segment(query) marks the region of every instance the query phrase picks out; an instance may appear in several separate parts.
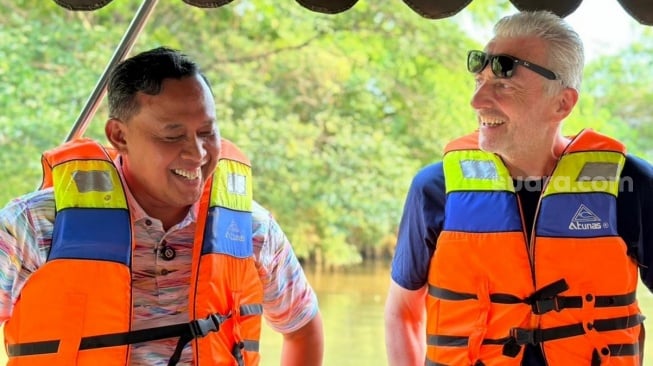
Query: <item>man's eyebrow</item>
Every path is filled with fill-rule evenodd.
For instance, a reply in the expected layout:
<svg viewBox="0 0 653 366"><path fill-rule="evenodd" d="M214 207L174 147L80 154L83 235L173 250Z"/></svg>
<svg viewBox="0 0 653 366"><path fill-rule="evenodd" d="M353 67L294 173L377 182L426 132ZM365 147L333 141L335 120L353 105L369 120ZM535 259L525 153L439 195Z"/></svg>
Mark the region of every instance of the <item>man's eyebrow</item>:
<svg viewBox="0 0 653 366"><path fill-rule="evenodd" d="M180 123L170 123L165 125L164 124L163 130L167 130L165 131L172 130L176 130L180 129L184 127L184 125Z"/></svg>
<svg viewBox="0 0 653 366"><path fill-rule="evenodd" d="M202 125L201 127L214 127L216 125L217 121L215 119L211 118L212 119L207 119Z"/></svg>
<svg viewBox="0 0 653 366"><path fill-rule="evenodd" d="M185 128L186 126L185 124L176 122L172 122L163 126L163 130L166 131L176 130ZM201 127L212 127L216 124L216 120L214 119L208 119L202 123Z"/></svg>

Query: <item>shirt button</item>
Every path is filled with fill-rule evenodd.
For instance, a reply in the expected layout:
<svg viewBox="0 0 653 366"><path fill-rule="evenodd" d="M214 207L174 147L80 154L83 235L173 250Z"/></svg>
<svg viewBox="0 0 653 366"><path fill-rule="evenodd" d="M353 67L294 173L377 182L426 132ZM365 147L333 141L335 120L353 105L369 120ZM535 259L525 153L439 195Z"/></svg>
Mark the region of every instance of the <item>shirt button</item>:
<svg viewBox="0 0 653 366"><path fill-rule="evenodd" d="M150 219L146 219L145 224L148 226L152 225L152 221Z"/></svg>

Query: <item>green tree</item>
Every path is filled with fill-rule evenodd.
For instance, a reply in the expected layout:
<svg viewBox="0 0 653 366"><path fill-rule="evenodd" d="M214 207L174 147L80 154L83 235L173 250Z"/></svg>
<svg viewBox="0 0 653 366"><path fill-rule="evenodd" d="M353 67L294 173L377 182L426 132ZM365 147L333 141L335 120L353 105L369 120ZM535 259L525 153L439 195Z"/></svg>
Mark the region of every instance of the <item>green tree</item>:
<svg viewBox="0 0 653 366"><path fill-rule="evenodd" d="M393 249L399 217L410 180L420 167L441 159L442 148L451 138L474 130L477 121L468 103L475 85L464 64L466 50L482 47L483 36L499 16L514 10L508 2L476 0L455 17L436 21L422 18L398 1L361 2L349 11L337 15L315 14L291 2L272 2L261 0L240 0L217 9L202 9L171 1L159 2L134 47L134 52L161 45L181 49L197 60L213 85L221 134L241 147L253 160L256 199L269 208L281 223L301 258L332 267L356 263L364 259L389 254ZM115 1L96 12L70 12L47 0L0 0L0 54L0 161L1 203L35 188L40 180L40 153L61 143L77 118L141 2L134 0ZM646 67L651 63L651 30L618 57L605 56L588 64L585 86L578 107L564 127L573 134L586 125L622 138L637 152L649 155L652 132L645 120L650 113L650 77ZM103 101L85 134L104 141L102 129L107 112Z"/></svg>

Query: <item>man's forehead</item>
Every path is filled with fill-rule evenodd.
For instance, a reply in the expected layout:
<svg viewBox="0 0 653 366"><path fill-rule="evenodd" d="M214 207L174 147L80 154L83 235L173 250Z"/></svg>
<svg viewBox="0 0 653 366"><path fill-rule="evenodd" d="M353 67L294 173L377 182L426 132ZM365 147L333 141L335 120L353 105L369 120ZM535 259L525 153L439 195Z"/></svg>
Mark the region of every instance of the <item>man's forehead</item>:
<svg viewBox="0 0 653 366"><path fill-rule="evenodd" d="M535 59L545 55L545 43L543 40L536 37L528 36L530 37L495 37L485 46L485 51L490 54L507 54L520 59L524 58L532 62L536 61Z"/></svg>
<svg viewBox="0 0 653 366"><path fill-rule="evenodd" d="M138 91L134 98L141 109L150 109L159 111L165 114L195 114L204 113L208 115L210 120L212 112L215 108L215 103L209 89L204 85L186 81L185 82L166 85L164 84L159 93L153 95Z"/></svg>

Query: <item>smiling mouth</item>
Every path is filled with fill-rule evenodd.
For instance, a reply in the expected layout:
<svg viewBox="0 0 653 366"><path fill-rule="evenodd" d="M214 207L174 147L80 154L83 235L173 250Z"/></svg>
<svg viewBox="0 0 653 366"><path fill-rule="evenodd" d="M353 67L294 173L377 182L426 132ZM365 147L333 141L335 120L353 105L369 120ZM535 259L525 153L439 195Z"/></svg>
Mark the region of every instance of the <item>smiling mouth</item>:
<svg viewBox="0 0 653 366"><path fill-rule="evenodd" d="M484 119L480 119L480 122L481 126L488 127L494 127L499 126L505 123L505 121L503 120L498 119L482 118Z"/></svg>
<svg viewBox="0 0 653 366"><path fill-rule="evenodd" d="M198 168L194 170L173 169L172 172L176 175L183 177L189 180L194 180L199 178L201 174L201 170L202 169Z"/></svg>

